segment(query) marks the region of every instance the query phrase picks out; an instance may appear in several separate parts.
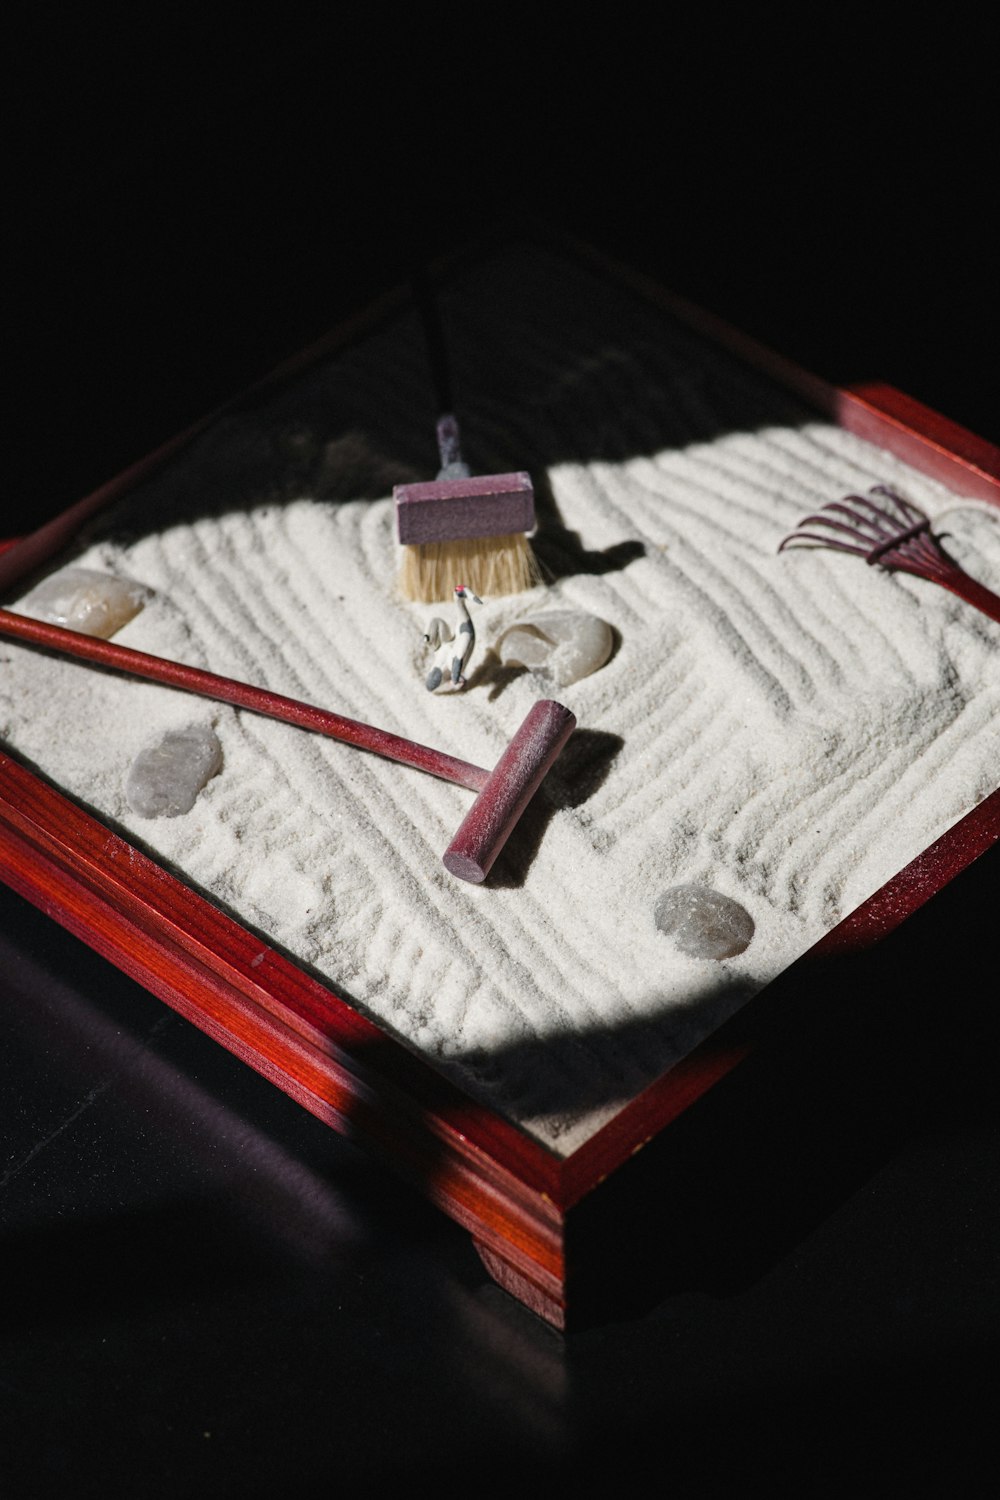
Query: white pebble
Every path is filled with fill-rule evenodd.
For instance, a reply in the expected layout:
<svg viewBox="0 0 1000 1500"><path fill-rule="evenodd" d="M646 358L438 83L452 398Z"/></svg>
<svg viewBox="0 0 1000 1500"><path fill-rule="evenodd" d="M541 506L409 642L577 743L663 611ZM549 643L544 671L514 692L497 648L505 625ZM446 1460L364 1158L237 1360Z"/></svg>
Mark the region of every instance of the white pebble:
<svg viewBox="0 0 1000 1500"><path fill-rule="evenodd" d="M690 956L718 960L738 955L746 949L754 935L755 925L751 916L738 902L709 887L689 884L672 887L661 894L654 907L654 918L657 928L672 939L680 951Z"/></svg>
<svg viewBox="0 0 1000 1500"><path fill-rule="evenodd" d="M169 731L154 745L143 750L132 763L126 780L125 793L130 808L140 816L149 818L176 817L189 811L203 787L221 769L223 757L221 744L211 727L195 725L182 730Z"/></svg>
<svg viewBox="0 0 1000 1500"><path fill-rule="evenodd" d="M520 665L528 668L558 687L565 687L596 671L607 662L613 647L613 633L608 622L583 611L562 610L548 612L516 622L501 635L496 648L504 666Z"/></svg>
<svg viewBox="0 0 1000 1500"><path fill-rule="evenodd" d="M67 567L43 580L18 605L19 610L29 616L95 637L109 639L141 610L150 592L146 587L134 581L82 567Z"/></svg>

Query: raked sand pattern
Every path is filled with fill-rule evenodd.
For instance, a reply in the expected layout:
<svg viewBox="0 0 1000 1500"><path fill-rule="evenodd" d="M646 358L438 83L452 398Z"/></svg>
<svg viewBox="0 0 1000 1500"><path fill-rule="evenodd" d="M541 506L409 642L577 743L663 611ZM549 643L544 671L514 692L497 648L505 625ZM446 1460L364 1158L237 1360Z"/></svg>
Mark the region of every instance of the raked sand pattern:
<svg viewBox="0 0 1000 1500"><path fill-rule="evenodd" d="M516 618L551 607L588 609L614 625L619 648L601 672L557 693L581 725L535 813L485 889L455 882L439 861L471 798L460 789L283 725L7 645L0 708L2 737L135 840L315 970L404 1041L559 1153L574 1147L993 788L1000 751L1000 629L941 590L824 550L777 555L777 543L808 510L876 482L894 483L948 527L953 553L985 584L1000 587L1000 521L868 445L803 413L765 382L636 300L542 254L523 252L467 276L445 302L470 459L479 471L526 467L543 486L541 555L562 576L549 588L487 604L477 615L479 669L464 695L431 696L424 690L420 634L433 608L396 600L391 483L432 473L433 410L419 335L410 319L383 329L262 403L234 413L136 494L76 560L143 582L155 597L116 639L327 706L489 766L548 683L499 670L487 649ZM123 789L133 757L165 730L211 722L223 744L224 767L185 817L152 821L129 812ZM721 963L683 957L652 921L657 895L677 883L705 883L742 903L757 928L745 953Z"/></svg>

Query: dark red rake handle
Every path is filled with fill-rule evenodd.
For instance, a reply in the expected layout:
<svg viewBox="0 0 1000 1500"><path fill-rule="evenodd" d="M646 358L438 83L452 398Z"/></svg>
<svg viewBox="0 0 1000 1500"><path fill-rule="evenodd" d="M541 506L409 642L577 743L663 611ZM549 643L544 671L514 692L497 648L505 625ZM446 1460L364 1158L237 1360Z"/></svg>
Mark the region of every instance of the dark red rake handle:
<svg viewBox="0 0 1000 1500"><path fill-rule="evenodd" d="M978 582L957 566L951 566L932 576L934 580L995 621L1000 622L1000 596Z"/></svg>

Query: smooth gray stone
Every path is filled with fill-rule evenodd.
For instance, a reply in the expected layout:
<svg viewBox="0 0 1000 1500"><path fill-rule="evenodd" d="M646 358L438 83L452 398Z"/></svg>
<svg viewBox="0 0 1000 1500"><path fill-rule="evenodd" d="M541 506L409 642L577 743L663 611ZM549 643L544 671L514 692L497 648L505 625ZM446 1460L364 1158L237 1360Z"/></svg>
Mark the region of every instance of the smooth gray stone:
<svg viewBox="0 0 1000 1500"><path fill-rule="evenodd" d="M504 666L520 665L529 668L558 687L565 687L596 671L607 662L613 647L613 632L607 622L584 611L570 610L555 610L528 617L511 625L498 640L496 649Z"/></svg>
<svg viewBox="0 0 1000 1500"><path fill-rule="evenodd" d="M201 790L221 768L223 760L222 747L214 731L209 726L192 726L182 730L168 731L157 744L143 750L135 759L128 773L125 789L126 799L132 811L146 818L175 817L190 811Z"/></svg>
<svg viewBox="0 0 1000 1500"><path fill-rule="evenodd" d="M755 925L751 916L739 903L707 886L688 884L670 888L660 895L654 909L654 919L658 929L673 940L680 951L690 956L718 960L738 955L746 949L754 935Z"/></svg>
<svg viewBox="0 0 1000 1500"><path fill-rule="evenodd" d="M148 588L132 580L81 567L67 567L44 579L20 602L19 607L25 614L90 636L109 639L142 609L151 592Z"/></svg>

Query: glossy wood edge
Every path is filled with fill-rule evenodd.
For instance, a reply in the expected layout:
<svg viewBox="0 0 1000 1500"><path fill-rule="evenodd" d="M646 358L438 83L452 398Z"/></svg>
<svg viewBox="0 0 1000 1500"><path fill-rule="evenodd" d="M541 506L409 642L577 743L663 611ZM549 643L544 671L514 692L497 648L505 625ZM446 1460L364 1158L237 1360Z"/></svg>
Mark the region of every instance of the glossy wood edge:
<svg viewBox="0 0 1000 1500"><path fill-rule="evenodd" d="M562 1325L566 1298L563 1236L567 1211L748 1056L760 1041L750 1018L766 1011L767 990L691 1054L653 1083L571 1156L561 1160L486 1108L475 1104L372 1021L8 755L0 758L0 877L334 1128L358 1137L471 1232L492 1275L551 1322ZM560 247L665 309L801 396L827 416L967 495L1000 503L1000 452L889 386L840 391L631 270L560 236ZM0 588L6 590L66 544L81 524L158 468L215 421L365 334L405 306L405 293L392 293L370 310L338 328L35 533L0 558ZM1000 837L1000 789L877 892L786 972L801 973L824 955L871 943L925 902Z"/></svg>
<svg viewBox="0 0 1000 1500"><path fill-rule="evenodd" d="M404 1091L425 1109L432 1109L447 1135L503 1156L534 1189L552 1191L556 1188L556 1156L464 1093L334 990L333 985L312 975L100 821L6 752L0 752L0 815L13 833L27 841L50 866L71 870L96 897L107 896L119 917L141 930L156 934L197 966L209 966L248 1007L262 1009L311 1048L347 1066L351 1056L378 1053L377 1072L383 1083Z"/></svg>
<svg viewBox="0 0 1000 1500"><path fill-rule="evenodd" d="M5 753L0 755L0 875L7 884L335 1129L362 1141L487 1246L517 1262L557 1302L562 1282L562 1216L557 1206L558 1162L549 1152L464 1095L342 999Z"/></svg>

